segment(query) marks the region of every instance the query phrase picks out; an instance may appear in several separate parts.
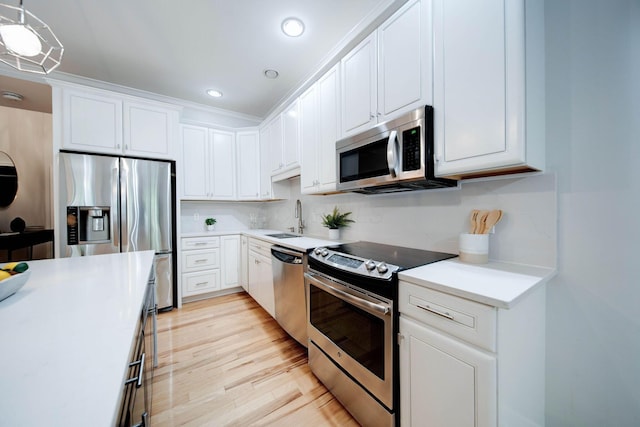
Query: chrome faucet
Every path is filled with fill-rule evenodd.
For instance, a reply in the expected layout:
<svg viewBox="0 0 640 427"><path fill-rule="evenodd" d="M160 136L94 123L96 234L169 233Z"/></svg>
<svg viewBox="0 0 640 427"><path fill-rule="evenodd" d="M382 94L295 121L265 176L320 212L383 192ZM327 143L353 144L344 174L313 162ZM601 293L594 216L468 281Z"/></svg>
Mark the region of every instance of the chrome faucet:
<svg viewBox="0 0 640 427"><path fill-rule="evenodd" d="M303 235L304 225L302 217L302 205L300 200L298 199L296 202L295 214L295 218L298 218L298 233Z"/></svg>

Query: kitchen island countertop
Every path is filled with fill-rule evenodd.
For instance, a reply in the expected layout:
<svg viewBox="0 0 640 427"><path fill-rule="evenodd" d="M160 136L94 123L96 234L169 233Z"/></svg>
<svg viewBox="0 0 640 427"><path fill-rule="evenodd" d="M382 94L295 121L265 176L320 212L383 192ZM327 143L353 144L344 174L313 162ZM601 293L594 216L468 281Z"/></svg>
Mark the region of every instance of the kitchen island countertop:
<svg viewBox="0 0 640 427"><path fill-rule="evenodd" d="M128 360L142 306L154 255L153 251L43 260L28 262L31 276L25 286L12 296L0 302L0 425L13 426L55 425L74 426L111 426L116 423L124 380L127 373Z"/></svg>

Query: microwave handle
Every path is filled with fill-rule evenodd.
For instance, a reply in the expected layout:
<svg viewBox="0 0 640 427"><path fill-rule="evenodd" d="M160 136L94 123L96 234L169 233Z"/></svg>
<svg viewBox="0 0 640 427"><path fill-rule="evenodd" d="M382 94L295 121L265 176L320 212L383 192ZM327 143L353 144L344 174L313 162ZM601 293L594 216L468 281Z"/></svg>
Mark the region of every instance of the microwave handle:
<svg viewBox="0 0 640 427"><path fill-rule="evenodd" d="M396 130L391 131L388 139L387 148L387 157L388 169L391 176L395 178L398 174L398 161L397 134Z"/></svg>

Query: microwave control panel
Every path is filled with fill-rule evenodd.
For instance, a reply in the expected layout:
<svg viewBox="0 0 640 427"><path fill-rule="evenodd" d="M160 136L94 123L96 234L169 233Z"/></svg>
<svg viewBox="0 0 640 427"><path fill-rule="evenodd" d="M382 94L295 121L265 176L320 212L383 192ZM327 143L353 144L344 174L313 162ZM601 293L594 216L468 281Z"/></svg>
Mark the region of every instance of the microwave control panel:
<svg viewBox="0 0 640 427"><path fill-rule="evenodd" d="M402 170L407 171L420 170L422 162L421 149L421 130L419 126L403 131L402 134Z"/></svg>

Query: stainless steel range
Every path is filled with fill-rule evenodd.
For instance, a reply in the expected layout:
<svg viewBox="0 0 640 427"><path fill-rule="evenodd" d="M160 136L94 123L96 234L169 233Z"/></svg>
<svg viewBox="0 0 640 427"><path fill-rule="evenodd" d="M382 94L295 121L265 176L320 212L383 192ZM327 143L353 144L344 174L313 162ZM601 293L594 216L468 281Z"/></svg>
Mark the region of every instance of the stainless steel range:
<svg viewBox="0 0 640 427"><path fill-rule="evenodd" d="M323 248L317 248L309 254L305 280L307 291L307 310L309 321L309 364L312 371L341 402L360 424L367 426L388 426L399 425L398 345L395 338L398 332L397 296L399 271L454 257L457 255L365 242L358 242Z"/></svg>

